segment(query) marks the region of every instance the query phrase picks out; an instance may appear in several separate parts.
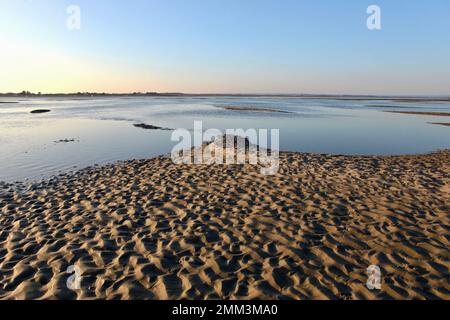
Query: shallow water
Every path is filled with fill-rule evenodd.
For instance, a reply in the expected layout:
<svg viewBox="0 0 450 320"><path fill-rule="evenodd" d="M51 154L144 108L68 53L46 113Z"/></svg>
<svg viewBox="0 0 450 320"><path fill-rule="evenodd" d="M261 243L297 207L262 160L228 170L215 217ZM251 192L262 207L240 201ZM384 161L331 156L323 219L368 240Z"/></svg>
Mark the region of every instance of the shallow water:
<svg viewBox="0 0 450 320"><path fill-rule="evenodd" d="M380 110L401 110L450 112L450 103L443 102L429 103L413 103L385 101L350 101L346 100L257 97L108 97L87 99L51 98L0 98L0 113L0 181L34 180L92 165L137 158L144 158L168 153L176 143L170 140L171 131L145 130L133 127L134 123L145 123L162 127L192 129L195 120L202 120L204 129L217 128L223 131L227 128L280 128L280 150L323 153L382 155L423 153L450 147L450 127L430 124L430 122L449 122L448 117L443 117L386 113ZM278 109L292 113L275 113L227 110L215 107L219 105L229 105ZM51 109L51 113L39 114L30 114L31 109ZM403 107L397 109L372 107L380 105ZM57 142L64 139L74 140L67 142Z"/></svg>

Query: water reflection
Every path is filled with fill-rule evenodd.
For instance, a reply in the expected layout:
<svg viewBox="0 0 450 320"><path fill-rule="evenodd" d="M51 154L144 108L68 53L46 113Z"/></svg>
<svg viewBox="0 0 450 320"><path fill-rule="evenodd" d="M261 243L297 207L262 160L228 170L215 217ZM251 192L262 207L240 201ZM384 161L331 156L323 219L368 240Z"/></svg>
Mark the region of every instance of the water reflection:
<svg viewBox="0 0 450 320"><path fill-rule="evenodd" d="M91 165L136 158L145 158L169 152L175 143L170 141L170 131L148 130L133 127L133 123L145 123L166 128L192 128L195 120L202 120L204 129L213 127L222 130L229 128L280 128L280 149L294 151L343 154L401 154L422 153L444 148L450 148L449 127L433 125L429 122L450 122L444 117L408 115L382 112L381 110L412 110L450 112L450 103L413 103L382 101L348 101L327 99L216 97L181 97L177 98L157 97L120 97L116 98L74 99L20 99L2 98L2 102L20 102L0 104L0 180L11 181L47 177L60 171L66 171ZM275 113L226 110L220 107L227 105L285 110L291 113ZM34 115L28 112L45 107L50 113ZM56 142L64 139L75 140L68 142Z"/></svg>

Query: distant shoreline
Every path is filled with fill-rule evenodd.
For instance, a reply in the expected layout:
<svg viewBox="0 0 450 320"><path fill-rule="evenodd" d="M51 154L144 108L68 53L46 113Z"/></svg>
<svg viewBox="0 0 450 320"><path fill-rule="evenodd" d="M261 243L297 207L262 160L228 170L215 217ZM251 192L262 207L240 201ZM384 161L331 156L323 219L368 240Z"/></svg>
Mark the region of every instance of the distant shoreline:
<svg viewBox="0 0 450 320"><path fill-rule="evenodd" d="M132 93L107 93L89 92L67 93L48 93L44 94L28 92L23 92L19 93L0 93L0 97L18 98L53 97L78 98L107 97L216 97L254 97L293 98L316 99L331 99L338 100L361 101L382 101L405 102L450 102L450 96L393 96L357 95L339 95L317 94L243 94L221 93L195 93L161 92L148 92L144 93L140 92Z"/></svg>

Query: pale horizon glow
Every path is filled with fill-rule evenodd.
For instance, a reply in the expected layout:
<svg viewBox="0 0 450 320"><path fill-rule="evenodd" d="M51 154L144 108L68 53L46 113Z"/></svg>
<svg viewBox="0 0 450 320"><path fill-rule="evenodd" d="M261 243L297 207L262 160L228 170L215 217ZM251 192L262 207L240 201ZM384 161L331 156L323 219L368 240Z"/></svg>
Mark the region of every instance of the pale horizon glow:
<svg viewBox="0 0 450 320"><path fill-rule="evenodd" d="M161 0L122 2L76 0L72 1L12 1L0 0L0 9L3 14L0 23L0 93L25 91L48 93L99 92L115 93L150 92L288 94L420 95L450 95L450 21L446 16L450 11L450 3L444 0L420 1L370 1L352 0L341 3L329 0L309 1L288 0L281 2L273 0L223 1L180 0L166 1ZM382 8L382 31L369 31L366 27L366 7L375 3ZM73 3L81 7L81 30L69 30L66 26L66 8Z"/></svg>

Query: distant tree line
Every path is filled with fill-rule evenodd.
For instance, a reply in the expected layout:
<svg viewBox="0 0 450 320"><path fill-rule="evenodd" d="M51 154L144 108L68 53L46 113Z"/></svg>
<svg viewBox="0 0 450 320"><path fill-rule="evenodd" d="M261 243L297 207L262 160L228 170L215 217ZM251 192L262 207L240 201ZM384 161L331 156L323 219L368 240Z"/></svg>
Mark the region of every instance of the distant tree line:
<svg viewBox="0 0 450 320"><path fill-rule="evenodd" d="M117 93L109 93L101 92L103 93L93 92L87 92L65 93L52 93L44 94L40 92L36 93L24 90L18 93L8 92L10 93L0 93L0 96L19 97L36 97L43 96L41 97L58 96L73 96L86 97L109 96L183 96L183 93L171 92L166 93L150 92Z"/></svg>

